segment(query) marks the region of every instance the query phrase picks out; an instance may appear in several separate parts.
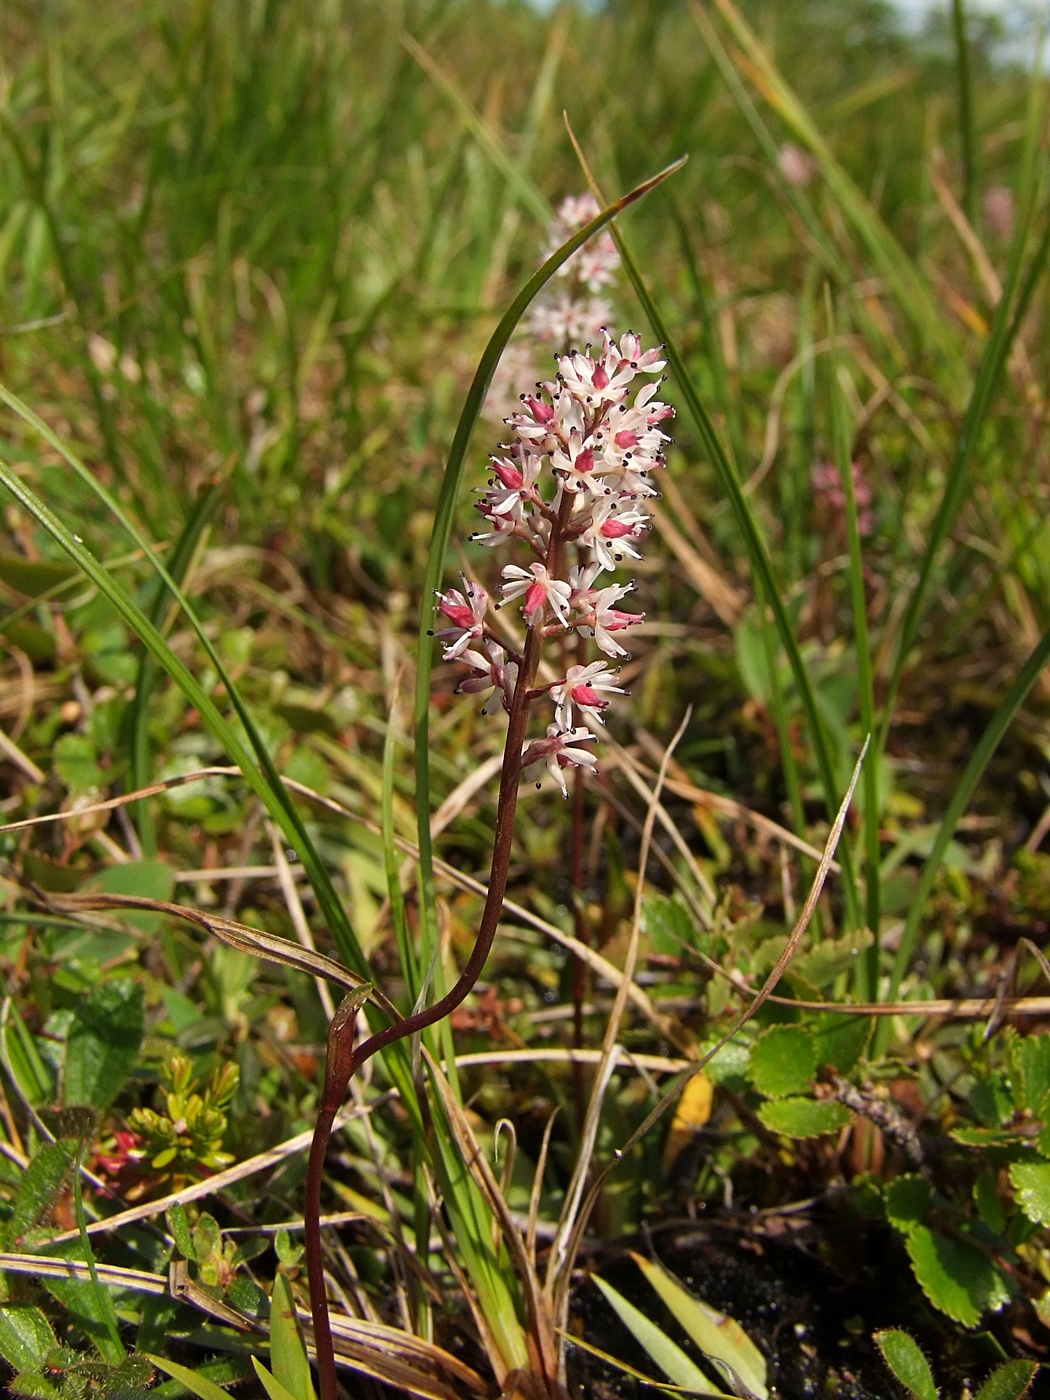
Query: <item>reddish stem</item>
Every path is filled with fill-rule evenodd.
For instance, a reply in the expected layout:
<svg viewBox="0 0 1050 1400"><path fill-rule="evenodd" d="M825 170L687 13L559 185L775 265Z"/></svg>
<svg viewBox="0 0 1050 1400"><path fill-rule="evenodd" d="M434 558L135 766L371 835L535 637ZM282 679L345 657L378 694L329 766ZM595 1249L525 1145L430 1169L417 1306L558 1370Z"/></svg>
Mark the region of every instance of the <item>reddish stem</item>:
<svg viewBox="0 0 1050 1400"><path fill-rule="evenodd" d="M354 1015L343 1015L346 1004L337 1011L329 1032L324 1089L309 1156L305 1188L304 1233L321 1400L337 1400L337 1375L324 1280L320 1228L320 1207L325 1157L335 1118L344 1099L352 1076L377 1052L446 1018L470 994L482 971L495 937L505 897L511 854L523 754L531 702L530 692L537 674L544 639L542 626L530 626L511 701L500 784L489 883L476 941L461 975L450 991L432 1005L373 1034L354 1050ZM571 514L572 497L564 493L545 560L549 572L557 578L565 527Z"/></svg>

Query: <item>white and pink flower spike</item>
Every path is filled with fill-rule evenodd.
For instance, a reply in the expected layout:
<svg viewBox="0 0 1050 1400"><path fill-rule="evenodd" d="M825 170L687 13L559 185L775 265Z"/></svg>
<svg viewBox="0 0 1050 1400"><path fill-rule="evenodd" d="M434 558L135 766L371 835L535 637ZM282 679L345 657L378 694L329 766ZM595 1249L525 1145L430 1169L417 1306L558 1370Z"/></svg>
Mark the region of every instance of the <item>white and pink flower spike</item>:
<svg viewBox="0 0 1050 1400"><path fill-rule="evenodd" d="M522 766L543 763L564 794L568 768L595 769L594 735L581 721L601 723L613 697L625 693L605 659L588 663L562 648L562 679L536 687L541 648L575 636L590 637L607 657L628 657L617 635L645 618L619 606L635 585L611 582L596 588L602 573L614 570L625 556L636 560L651 521L643 502L656 493L650 475L664 466L664 447L670 440L661 427L674 411L655 397L660 382L634 383L640 375L659 375L666 365L660 348L644 350L639 337L630 331L617 339L603 329L601 347L558 357L558 378L521 397L519 409L505 421L513 437L490 460L491 478L476 504L489 528L472 539L490 547L516 540L533 555L531 561L504 565L496 609L519 599L528 639L523 654L512 651L486 620L490 602L480 585L463 579L463 587L438 596L440 609L450 625L440 630L446 660L457 660L471 670L457 690L467 694L493 691L523 736L530 705L548 695L556 711L544 739L522 742Z"/></svg>

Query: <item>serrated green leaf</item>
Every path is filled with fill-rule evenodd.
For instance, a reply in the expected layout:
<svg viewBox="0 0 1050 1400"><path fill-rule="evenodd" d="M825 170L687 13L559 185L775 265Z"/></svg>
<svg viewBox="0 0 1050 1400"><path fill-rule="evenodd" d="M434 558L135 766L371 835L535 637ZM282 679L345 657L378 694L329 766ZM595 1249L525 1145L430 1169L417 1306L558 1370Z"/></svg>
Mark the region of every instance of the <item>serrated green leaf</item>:
<svg viewBox="0 0 1050 1400"><path fill-rule="evenodd" d="M146 1359L157 1368L181 1383L201 1400L229 1400L228 1393L204 1376L199 1375L189 1368L151 1353L145 1353Z"/></svg>
<svg viewBox="0 0 1050 1400"><path fill-rule="evenodd" d="M865 1055L873 1032L874 1018L870 1017L848 1016L825 1013L816 1018L810 1025L816 1044L818 1066L831 1066L841 1075L848 1074Z"/></svg>
<svg viewBox="0 0 1050 1400"><path fill-rule="evenodd" d="M884 1202L887 1218L894 1228L906 1234L923 1222L929 1207L931 1194L930 1185L924 1178L915 1174L906 1174L895 1179L885 1187Z"/></svg>
<svg viewBox="0 0 1050 1400"><path fill-rule="evenodd" d="M871 931L865 928L853 931L836 940L826 939L794 960L793 971L821 990L828 988L842 973L854 973L861 953L872 945L873 939Z"/></svg>
<svg viewBox="0 0 1050 1400"><path fill-rule="evenodd" d="M166 1219L177 1249L184 1259L191 1260L196 1258L189 1218L185 1206L177 1201L166 1213Z"/></svg>
<svg viewBox="0 0 1050 1400"><path fill-rule="evenodd" d="M746 1079L750 1058L751 1046L746 1040L737 1039L721 1047L710 1060L705 1060L704 1071L714 1084L736 1090L746 1089ZM714 1043L710 1041L700 1046L700 1054L703 1059Z"/></svg>
<svg viewBox="0 0 1050 1400"><path fill-rule="evenodd" d="M995 1074L973 1086L967 1098L968 1104L983 1125L988 1128L1000 1128L1012 1119L1014 1113L1013 1096L1009 1082L1004 1074Z"/></svg>
<svg viewBox="0 0 1050 1400"><path fill-rule="evenodd" d="M1050 1034L1032 1034L1015 1039L1011 1045L1011 1083L1015 1107L1019 1112L1027 1110L1036 1118L1041 1119L1045 1116L1047 1101L1050 1096Z"/></svg>
<svg viewBox="0 0 1050 1400"><path fill-rule="evenodd" d="M109 1106L124 1086L137 1060L145 1030L145 1000L142 986L131 979L121 978L104 983L94 989L77 1005L67 1038L63 1079L63 1103L68 1104L88 1104L101 1109Z"/></svg>
<svg viewBox="0 0 1050 1400"><path fill-rule="evenodd" d="M643 928L652 940L653 949L656 953L677 956L696 943L696 925L692 915L679 901L660 894L652 894L646 898L643 907Z"/></svg>
<svg viewBox="0 0 1050 1400"><path fill-rule="evenodd" d="M1009 1168L1009 1178L1021 1207L1030 1220L1042 1225L1050 1225L1050 1162L1013 1162Z"/></svg>
<svg viewBox="0 0 1050 1400"><path fill-rule="evenodd" d="M790 1097L764 1103L759 1109L759 1117L771 1131L795 1138L809 1138L838 1130L850 1121L850 1113L842 1104L832 1101L822 1101L801 1097Z"/></svg>
<svg viewBox="0 0 1050 1400"><path fill-rule="evenodd" d="M660 1370L675 1384L694 1394L723 1396L727 1394L709 1381L686 1353L653 1322L609 1284L597 1275L592 1275L593 1281L616 1312L624 1324Z"/></svg>
<svg viewBox="0 0 1050 1400"><path fill-rule="evenodd" d="M1017 1131L992 1128L973 1128L954 1129L950 1135L953 1140L961 1144L977 1148L1000 1147L1010 1148L1031 1146L1031 1139Z"/></svg>
<svg viewBox="0 0 1050 1400"><path fill-rule="evenodd" d="M288 1279L282 1272L275 1276L271 1300L270 1323L270 1353L274 1381L294 1400L315 1400L310 1367ZM284 1400L270 1391L271 1400Z"/></svg>
<svg viewBox="0 0 1050 1400"><path fill-rule="evenodd" d="M874 1339L887 1365L894 1376L915 1400L938 1400L938 1392L930 1366L915 1340L905 1331L897 1329L875 1332Z"/></svg>
<svg viewBox="0 0 1050 1400"><path fill-rule="evenodd" d="M907 1235L906 1246L917 1281L932 1305L966 1327L975 1327L986 1310L996 1311L1008 1301L1010 1296L1008 1280L1000 1268L982 1252L970 1244L935 1233L925 1226L918 1226Z"/></svg>
<svg viewBox="0 0 1050 1400"><path fill-rule="evenodd" d="M71 1169L76 1149L72 1143L60 1140L45 1145L30 1162L24 1173L11 1208L11 1212L0 1233L3 1249L17 1248L25 1232L37 1224L60 1192Z"/></svg>
<svg viewBox="0 0 1050 1400"><path fill-rule="evenodd" d="M57 1339L45 1315L38 1307L27 1305L9 1305L0 1305L0 1355L17 1371L33 1371L39 1369L52 1349L57 1346Z"/></svg>
<svg viewBox="0 0 1050 1400"><path fill-rule="evenodd" d="M800 1026L784 1025L771 1027L760 1035L752 1048L748 1073L752 1083L759 1092L775 1099L803 1093L810 1087L817 1069L817 1051L814 1037Z"/></svg>
<svg viewBox="0 0 1050 1400"><path fill-rule="evenodd" d="M697 1297L661 1264L632 1253L632 1257L650 1284L695 1344L726 1376L735 1393L756 1400L768 1400L766 1358L741 1326L732 1318L718 1311Z"/></svg>
<svg viewBox="0 0 1050 1400"><path fill-rule="evenodd" d="M996 1369L977 1393L975 1400L1021 1400L1028 1390L1039 1367L1038 1363L1022 1360L1013 1360L1005 1363Z"/></svg>

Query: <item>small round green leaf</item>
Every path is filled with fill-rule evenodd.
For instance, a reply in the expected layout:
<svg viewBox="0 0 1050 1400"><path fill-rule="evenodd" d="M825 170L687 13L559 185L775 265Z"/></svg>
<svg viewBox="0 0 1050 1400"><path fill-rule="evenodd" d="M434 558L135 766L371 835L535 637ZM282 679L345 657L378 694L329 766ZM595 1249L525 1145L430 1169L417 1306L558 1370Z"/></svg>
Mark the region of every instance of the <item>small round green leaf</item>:
<svg viewBox="0 0 1050 1400"><path fill-rule="evenodd" d="M1039 1367L1038 1363L1022 1360L1008 1361L996 1369L977 1393L975 1400L1021 1400L1029 1388Z"/></svg>
<svg viewBox="0 0 1050 1400"><path fill-rule="evenodd" d="M790 1097L764 1103L759 1110L759 1116L768 1128L777 1133L796 1138L814 1137L840 1129L849 1121L850 1113L842 1104L831 1101L819 1101L802 1097Z"/></svg>
<svg viewBox="0 0 1050 1400"><path fill-rule="evenodd" d="M929 1364L915 1340L904 1330L892 1329L876 1333L874 1339L887 1365L895 1377L915 1400L938 1400L938 1392Z"/></svg>
<svg viewBox="0 0 1050 1400"><path fill-rule="evenodd" d="M785 1025L772 1027L760 1036L753 1047L750 1059L749 1076L756 1089L761 1093L775 1099L803 1093L808 1089L815 1075L817 1066L817 1050L814 1036L799 1026Z"/></svg>
<svg viewBox="0 0 1050 1400"><path fill-rule="evenodd" d="M915 1174L906 1174L889 1183L885 1190L884 1199L887 1218L895 1228L906 1234L922 1222L929 1207L931 1188L925 1179Z"/></svg>

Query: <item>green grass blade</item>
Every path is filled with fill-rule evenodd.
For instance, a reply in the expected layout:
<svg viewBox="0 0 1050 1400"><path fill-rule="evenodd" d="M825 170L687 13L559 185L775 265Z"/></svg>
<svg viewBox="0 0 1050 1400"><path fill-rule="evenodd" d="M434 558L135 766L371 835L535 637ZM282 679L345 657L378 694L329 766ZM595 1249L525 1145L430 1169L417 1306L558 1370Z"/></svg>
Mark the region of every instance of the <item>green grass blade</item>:
<svg viewBox="0 0 1050 1400"><path fill-rule="evenodd" d="M764 595L772 609L779 640L787 656L807 720L829 817L833 820L837 809L836 782L830 748L815 696L758 524L714 425L700 397L686 365L642 277L637 262L615 225L612 230L622 261L656 338L666 346L666 353L677 386L697 430L701 445L715 470L719 486L727 496L748 553L756 585L756 596ZM841 847L844 891L853 925L858 927L860 916L848 847Z"/></svg>
<svg viewBox="0 0 1050 1400"><path fill-rule="evenodd" d="M467 100L456 83L415 39L406 34L402 41L409 52L454 107L465 127L503 176L520 203L541 223L546 223L552 214L549 203L525 173L523 167L509 156L504 145L488 123Z"/></svg>
<svg viewBox="0 0 1050 1400"><path fill-rule="evenodd" d="M1047 629L1034 649L983 734L956 788L920 877L895 957L887 998L892 1001L898 999L900 987L915 947L922 915L935 878L957 825L964 813L990 759L1050 656L1050 629ZM884 1017L876 1035L876 1050L884 1050L890 1028Z"/></svg>
<svg viewBox="0 0 1050 1400"><path fill-rule="evenodd" d="M391 705L384 742L383 758L381 808L384 863L391 916L398 948L399 960L411 1003L415 1002L420 990L420 977L410 934L401 884L400 863L397 852L394 807L395 771L397 752L397 738L395 724L396 703Z"/></svg>
<svg viewBox="0 0 1050 1400"><path fill-rule="evenodd" d="M834 309L829 293L827 300L828 335L833 347L829 353L831 422L833 450L843 487L849 559L849 578L853 616L861 726L864 734L871 737L875 727L875 708L872 659L868 630L865 579L852 466L852 433L849 421L849 408L840 378L841 369ZM863 772L863 827L866 922L874 937L866 957L857 960L857 990L860 1001L870 1001L877 994L879 963L880 889L880 849L877 763L869 760Z"/></svg>
<svg viewBox="0 0 1050 1400"><path fill-rule="evenodd" d="M483 353L461 411L438 496L425 575L420 622L414 718L417 822L420 852L421 910L425 931L420 965L428 964L432 953L433 866L430 827L429 735L430 683L433 652L430 631L434 610L433 598L440 585L468 448L498 361L526 309L562 264L618 214L659 185L685 163L680 159L608 206L553 253L523 287L500 320Z"/></svg>
<svg viewBox="0 0 1050 1400"><path fill-rule="evenodd" d="M959 347L925 281L917 271L915 265L834 156L815 123L730 0L714 0L722 16L743 51L736 61L800 142L808 148L820 166L826 184L878 270L892 290L902 310L909 319L922 345L937 353L950 377L962 366Z"/></svg>
<svg viewBox="0 0 1050 1400"><path fill-rule="evenodd" d="M962 207L971 226L976 228L976 211L975 141L969 45L967 34L964 0L952 0L952 20L956 54L956 74L958 89L958 118L963 178Z"/></svg>
<svg viewBox="0 0 1050 1400"><path fill-rule="evenodd" d="M132 782L136 789L147 787L153 777L148 726L150 700L159 670L157 659L146 651L141 658L128 720L131 738ZM212 520L223 497L224 483L216 483L198 497L174 549L167 569L181 587L203 536ZM145 855L154 856L157 850L155 826L149 801L135 803L131 811L137 823L140 841ZM160 580L160 584L150 614L150 618L159 631L171 597Z"/></svg>
<svg viewBox="0 0 1050 1400"><path fill-rule="evenodd" d="M1050 253L1050 218L1048 216L1041 240L1030 264L1023 283L1014 303L1027 225L1019 232L1001 298L981 360L947 475L944 491L931 526L919 573L901 622L897 650L887 689L875 758L880 758L885 746L903 670L917 633L938 554L964 503L970 468L1010 351Z"/></svg>
<svg viewBox="0 0 1050 1400"><path fill-rule="evenodd" d="M711 55L766 158L770 171L779 172L779 149L777 143L754 103L718 33L704 9L697 3L691 6L691 10ZM850 285L853 276L850 267L829 237L810 201L803 191L781 177L779 181L781 192L802 224L822 262L841 288Z"/></svg>
<svg viewBox="0 0 1050 1400"><path fill-rule="evenodd" d="M2 481L106 595L132 629L162 663L169 675L176 679L171 663L176 663L183 680L176 681L188 696L184 681L188 680L207 705L206 714L221 721L223 736L213 728L213 732L249 781L302 860L342 959L363 977L368 975L367 963L330 878L283 783L267 747L217 651L181 589L147 541L115 499L59 437L16 396L0 384L0 400L38 432L56 450L105 505L139 547L182 610L223 683L249 741L251 750L246 750L186 670L177 660L147 616L115 583L98 562L48 508L4 465ZM153 639L147 642L144 627Z"/></svg>
<svg viewBox="0 0 1050 1400"><path fill-rule="evenodd" d="M678 1278L658 1261L652 1261L632 1252L632 1257L650 1284L692 1340L721 1370L727 1367L734 1377L733 1393L744 1394L754 1400L768 1400L767 1374L768 1368L765 1357L740 1325L732 1318L711 1307L687 1289Z"/></svg>

